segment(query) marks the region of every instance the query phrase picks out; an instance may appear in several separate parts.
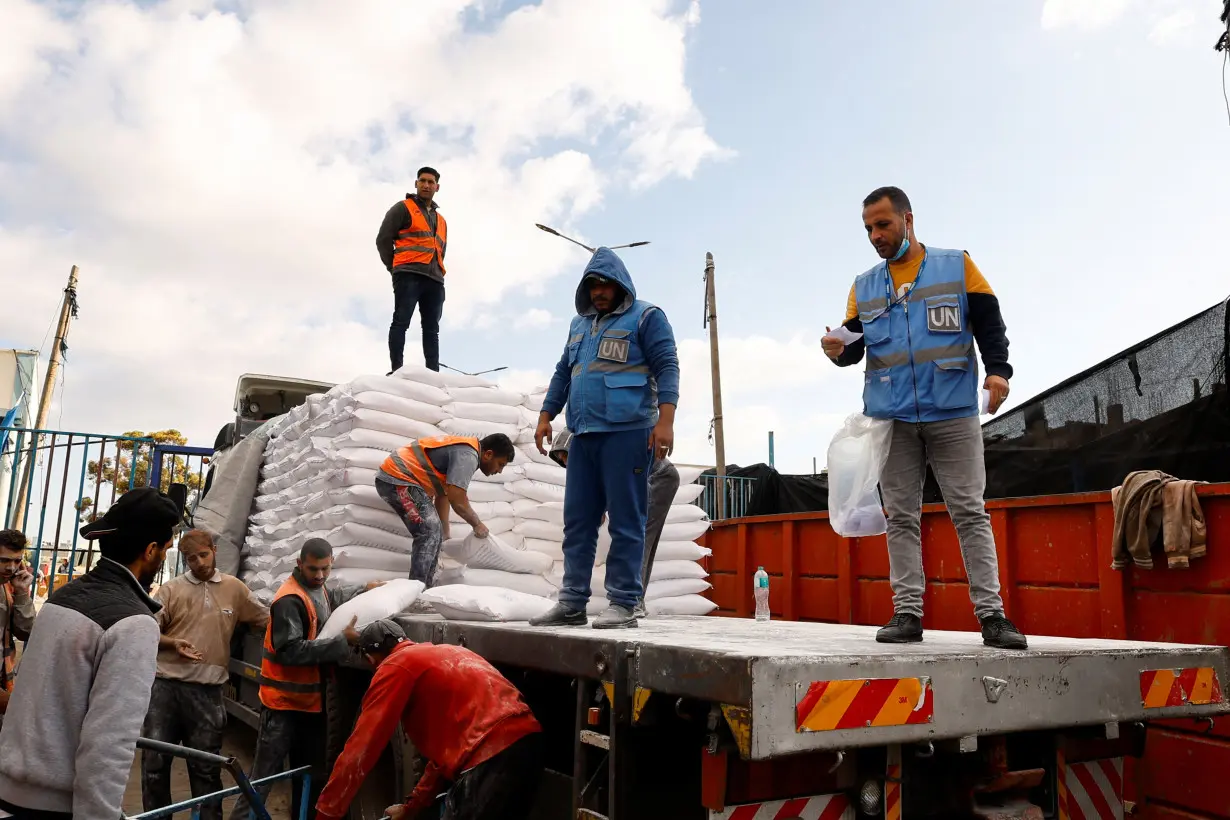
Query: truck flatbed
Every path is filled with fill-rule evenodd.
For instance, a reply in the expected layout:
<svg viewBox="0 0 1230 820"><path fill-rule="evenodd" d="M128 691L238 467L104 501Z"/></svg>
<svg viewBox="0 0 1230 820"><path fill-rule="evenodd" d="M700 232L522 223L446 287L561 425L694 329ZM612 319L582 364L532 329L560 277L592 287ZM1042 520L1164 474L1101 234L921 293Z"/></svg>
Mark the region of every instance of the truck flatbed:
<svg viewBox="0 0 1230 820"><path fill-rule="evenodd" d="M1224 647L1031 636L1028 652L985 648L978 633L928 631L922 644L877 644L874 627L711 617L675 617L643 620L638 629L603 631L590 628L534 628L522 623L445 621L437 616L398 616L412 641L461 644L494 663L611 682L626 668L628 690L708 701L721 706L729 721L744 724L747 734L746 757L759 760L787 754L1038 730L1168 718L1206 718L1230 713L1221 688L1229 678L1230 650Z"/></svg>

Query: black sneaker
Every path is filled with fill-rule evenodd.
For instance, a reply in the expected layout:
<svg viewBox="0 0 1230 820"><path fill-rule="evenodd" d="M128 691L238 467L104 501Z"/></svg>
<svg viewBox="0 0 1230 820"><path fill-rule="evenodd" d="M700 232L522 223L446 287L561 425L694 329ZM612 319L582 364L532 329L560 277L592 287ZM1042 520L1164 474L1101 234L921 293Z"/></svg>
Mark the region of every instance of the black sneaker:
<svg viewBox="0 0 1230 820"><path fill-rule="evenodd" d="M557 603L552 609L540 616L530 619L529 624L533 626L583 626L587 624L587 613L583 610L575 610L561 603Z"/></svg>
<svg viewBox="0 0 1230 820"><path fill-rule="evenodd" d="M885 626L878 631L876 637L877 642L886 643L906 643L921 642L923 638L923 630L921 618L912 614L896 613Z"/></svg>
<svg viewBox="0 0 1230 820"><path fill-rule="evenodd" d="M1005 617L997 614L986 617L981 622L981 629L984 645L996 648L1024 650L1028 648L1026 637Z"/></svg>

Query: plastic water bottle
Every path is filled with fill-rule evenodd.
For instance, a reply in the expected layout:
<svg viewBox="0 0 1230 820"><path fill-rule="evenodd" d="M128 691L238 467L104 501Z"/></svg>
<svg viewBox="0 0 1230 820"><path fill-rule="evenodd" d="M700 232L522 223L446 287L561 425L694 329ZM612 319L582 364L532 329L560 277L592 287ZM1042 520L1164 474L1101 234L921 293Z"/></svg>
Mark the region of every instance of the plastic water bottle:
<svg viewBox="0 0 1230 820"><path fill-rule="evenodd" d="M755 618L757 622L766 622L770 621L769 598L769 576L761 565L754 576Z"/></svg>

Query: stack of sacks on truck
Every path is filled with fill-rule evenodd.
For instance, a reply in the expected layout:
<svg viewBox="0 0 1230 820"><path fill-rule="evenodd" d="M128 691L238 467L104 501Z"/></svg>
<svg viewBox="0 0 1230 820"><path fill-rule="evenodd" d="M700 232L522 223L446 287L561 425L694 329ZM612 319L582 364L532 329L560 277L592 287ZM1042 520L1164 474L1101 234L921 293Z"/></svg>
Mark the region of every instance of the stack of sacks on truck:
<svg viewBox="0 0 1230 820"><path fill-rule="evenodd" d="M466 538L472 528L450 513L450 540L445 542L435 585L460 584L508 589L554 599L563 578L563 502L566 471L535 449L533 435L546 390L527 395L502 388L480 378L407 366L390 377L366 375L311 399L273 423L244 552L243 578L262 598L269 599L290 573L303 542L312 537L323 537L335 548L334 579L345 584L408 577L412 541L400 519L375 492L376 470L388 454L414 438L444 435L483 436L500 431L514 441L518 457L497 476L475 475L468 492L472 506L494 537L486 542ZM647 594L647 606L652 614L707 614L715 606L701 595L710 587L699 561L710 553L694 541L709 528L702 509L693 503L700 494L699 471L680 467L681 486L668 516ZM611 538L603 526L592 584L595 595L590 611L604 608L604 565ZM563 429L562 414L554 427Z"/></svg>

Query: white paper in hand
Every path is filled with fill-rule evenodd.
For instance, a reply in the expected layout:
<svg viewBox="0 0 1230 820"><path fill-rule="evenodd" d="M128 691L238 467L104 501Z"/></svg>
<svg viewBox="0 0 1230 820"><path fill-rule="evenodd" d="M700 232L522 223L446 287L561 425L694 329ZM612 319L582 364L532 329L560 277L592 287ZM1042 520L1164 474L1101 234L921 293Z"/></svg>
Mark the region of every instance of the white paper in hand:
<svg viewBox="0 0 1230 820"><path fill-rule="evenodd" d="M318 634L318 639L327 639L340 635L353 619L357 617L355 628L360 630L375 621L391 617L408 609L426 588L422 582L398 577L373 590L362 593L336 609Z"/></svg>
<svg viewBox="0 0 1230 820"><path fill-rule="evenodd" d="M979 414L984 415L991 414L990 405L991 396L990 391L984 388L980 392L980 405Z"/></svg>
<svg viewBox="0 0 1230 820"><path fill-rule="evenodd" d="M831 330L826 333L827 336L837 339L845 345L849 345L863 337L863 333L854 333L843 325L839 325L838 327Z"/></svg>

